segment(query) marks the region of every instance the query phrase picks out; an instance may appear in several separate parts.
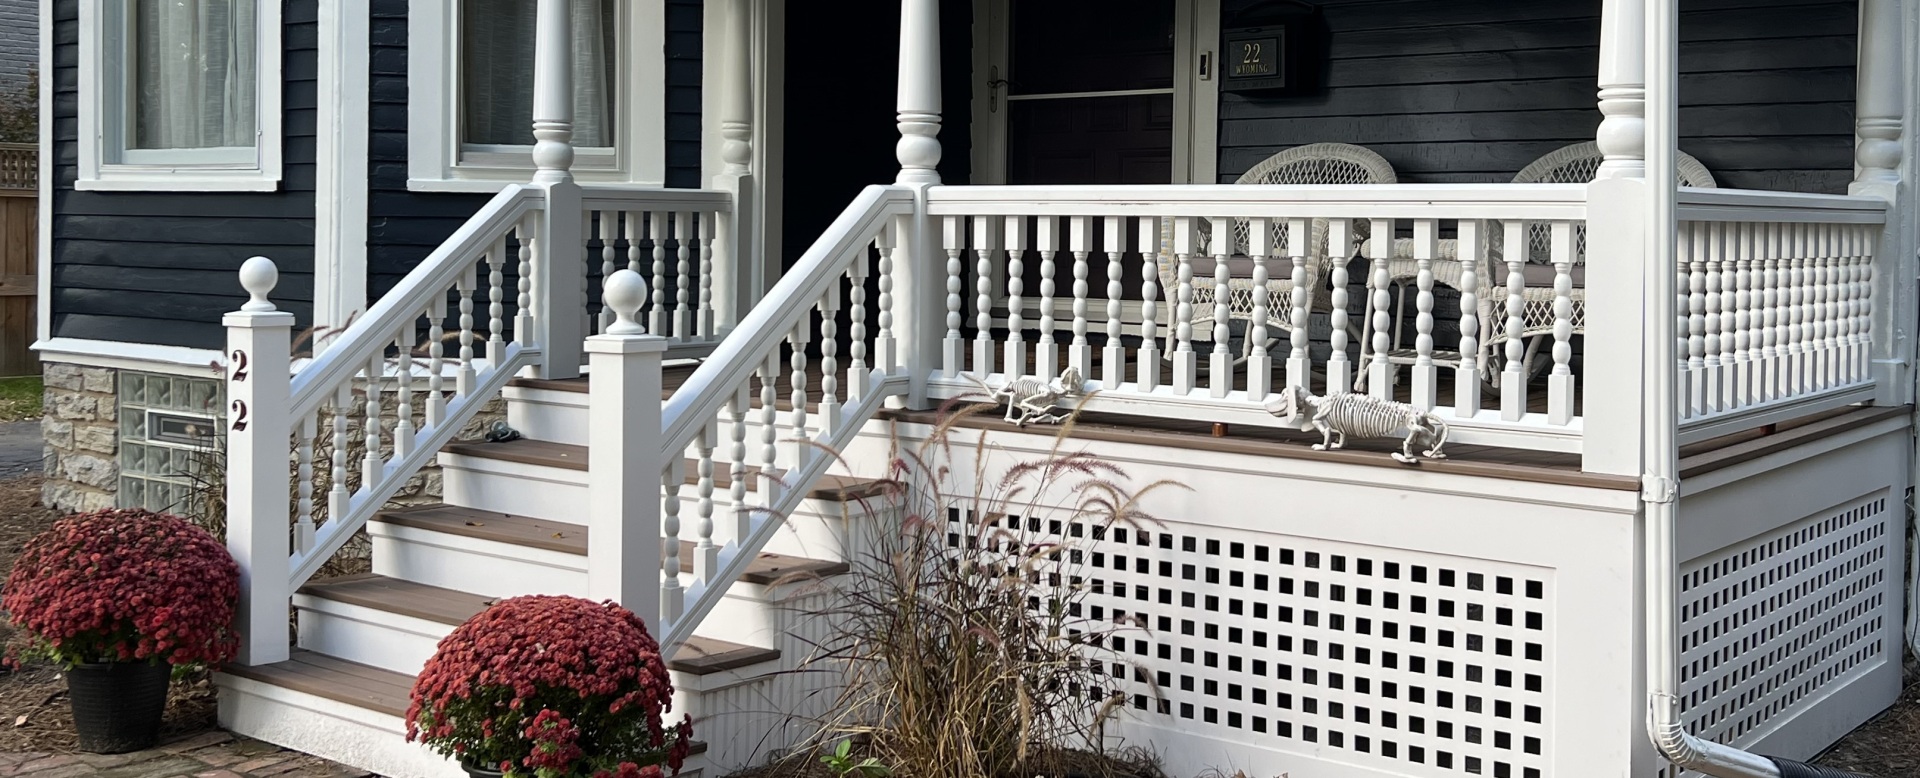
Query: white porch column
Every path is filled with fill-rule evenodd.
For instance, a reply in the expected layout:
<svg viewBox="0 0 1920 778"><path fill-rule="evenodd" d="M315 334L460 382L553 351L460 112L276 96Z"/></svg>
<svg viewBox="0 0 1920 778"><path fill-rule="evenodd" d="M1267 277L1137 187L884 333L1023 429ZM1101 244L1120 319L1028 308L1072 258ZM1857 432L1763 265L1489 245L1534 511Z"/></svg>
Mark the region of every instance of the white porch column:
<svg viewBox="0 0 1920 778"><path fill-rule="evenodd" d="M1646 165L1645 117L1646 113L1645 0L1603 0L1598 71L1598 108L1604 117L1597 132L1596 141L1605 158L1596 175L1597 179L1644 177Z"/></svg>
<svg viewBox="0 0 1920 778"><path fill-rule="evenodd" d="M714 288L721 291L714 299L716 324L723 332L737 323L759 291L747 288L753 276L749 263L762 261L755 253L759 245L753 230L757 192L752 168L753 148L752 20L754 0L729 0L727 8L720 115L721 157L725 166L716 179L716 187L734 193L732 211L722 216L715 253Z"/></svg>
<svg viewBox="0 0 1920 778"><path fill-rule="evenodd" d="M896 148L896 156L902 167L896 181L901 184L940 184L936 167L941 157L941 147L937 138L941 121L941 78L938 0L902 0L899 75L897 97L898 126L901 136Z"/></svg>
<svg viewBox="0 0 1920 778"><path fill-rule="evenodd" d="M572 177L574 108L570 0L537 0L532 126L535 142L531 156L536 169L531 183L545 192L545 206L535 238L533 276L537 332L534 339L543 350L541 376L552 380L579 376L586 322L586 258L581 191Z"/></svg>
<svg viewBox="0 0 1920 778"><path fill-rule="evenodd" d="M1892 204L1875 261L1873 280L1872 356L1877 387L1876 402L1886 404L1910 403L1914 389L1911 346L1915 305L1913 246L1908 243L1912 234L1899 201L1904 142L1906 105L1904 0L1859 0L1860 26L1858 41L1856 112L1856 178L1849 188L1849 194L1881 198Z"/></svg>

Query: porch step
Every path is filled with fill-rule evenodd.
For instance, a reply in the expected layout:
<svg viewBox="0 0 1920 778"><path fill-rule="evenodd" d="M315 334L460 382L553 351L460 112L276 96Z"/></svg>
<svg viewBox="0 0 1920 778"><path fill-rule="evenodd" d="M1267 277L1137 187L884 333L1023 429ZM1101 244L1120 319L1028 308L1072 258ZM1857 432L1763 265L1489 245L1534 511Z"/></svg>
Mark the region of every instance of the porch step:
<svg viewBox="0 0 1920 778"><path fill-rule="evenodd" d="M495 598L370 573L307 584L295 596L295 606L301 609L300 646L338 658L363 663L395 673L416 673L431 655L440 638L494 602ZM698 677L775 662L782 656L778 650L744 645L696 635L667 666L675 673Z"/></svg>
<svg viewBox="0 0 1920 778"><path fill-rule="evenodd" d="M288 660L268 665L226 667L215 679L223 694L242 705L228 714L230 705L222 705L222 727L241 734L299 749L384 775L465 775L459 768L421 745L404 742L404 721L416 677L296 648ZM277 708L276 715L248 715L264 704ZM703 740L690 743L693 756L703 754L709 748ZM378 734L374 737L352 738L344 735L361 729ZM302 718L320 718L307 727L297 724ZM331 733L336 737L314 737Z"/></svg>
<svg viewBox="0 0 1920 778"><path fill-rule="evenodd" d="M575 444L586 444L591 426L588 411L590 380L582 378L555 380L522 378L511 381L504 392L509 401L508 418L510 424L529 438ZM756 445L761 439L762 422L760 384L755 381L748 392L753 410L745 416L746 439ZM782 438L790 437L791 388L787 383L788 377L784 372L776 385L777 398L774 408L778 411ZM809 373L810 399L807 429L811 432L819 432L818 388L822 379L815 366ZM676 367L663 371L663 400L670 398L677 387L691 375L692 367ZM731 426L722 420L718 434L723 443L731 438Z"/></svg>

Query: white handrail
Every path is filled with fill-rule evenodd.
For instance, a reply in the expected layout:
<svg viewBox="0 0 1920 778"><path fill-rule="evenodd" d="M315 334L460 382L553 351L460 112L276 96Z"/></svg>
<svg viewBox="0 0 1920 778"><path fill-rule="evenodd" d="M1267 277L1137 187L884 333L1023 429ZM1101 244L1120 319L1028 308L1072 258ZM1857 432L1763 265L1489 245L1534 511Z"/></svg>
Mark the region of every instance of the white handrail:
<svg viewBox="0 0 1920 778"><path fill-rule="evenodd" d="M460 273L470 269L474 258L540 204L540 190L520 185L508 185L421 262L407 276L321 351L292 381L290 417L298 419L313 412L331 397L331 392L365 366L376 350L384 350L391 340L392 333L419 315L421 308L432 296L443 294L453 286Z"/></svg>
<svg viewBox="0 0 1920 778"><path fill-rule="evenodd" d="M648 205L665 210L701 210L717 212L731 212L733 208L732 193L723 190L639 188L614 185L594 185L581 186L583 210L613 210L635 205Z"/></svg>
<svg viewBox="0 0 1920 778"><path fill-rule="evenodd" d="M1390 185L1317 185L937 186L928 189L929 211L935 216L987 213L1005 216L1093 216L1333 218L1483 218L1491 210L1511 219L1544 220L1577 220L1586 217L1586 188L1575 184L1398 184Z"/></svg>
<svg viewBox="0 0 1920 778"><path fill-rule="evenodd" d="M1863 196L1792 193L1754 190L1706 189L1680 189L1677 205L1680 221L1691 221L1857 224L1885 224L1888 203L1881 198Z"/></svg>

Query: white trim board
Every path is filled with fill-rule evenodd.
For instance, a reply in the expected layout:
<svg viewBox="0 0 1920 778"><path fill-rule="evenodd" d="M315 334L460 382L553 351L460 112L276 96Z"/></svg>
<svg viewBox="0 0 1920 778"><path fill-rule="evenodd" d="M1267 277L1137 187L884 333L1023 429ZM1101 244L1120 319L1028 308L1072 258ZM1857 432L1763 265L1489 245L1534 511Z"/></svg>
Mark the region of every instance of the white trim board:
<svg viewBox="0 0 1920 778"><path fill-rule="evenodd" d="M51 338L53 274L52 252L53 242L53 183L51 174L54 158L53 126L55 122L53 110L54 76L54 29L52 8L41 3L38 21L39 50L38 73L39 82L38 173L36 270L37 297L35 305L36 327L36 341L44 342Z"/></svg>
<svg viewBox="0 0 1920 778"><path fill-rule="evenodd" d="M474 159L463 162L458 135L459 94L458 63L458 0L408 0L408 92L418 98L408 100L408 187L410 191L494 193L507 184L526 182L533 170L529 155L476 152ZM616 150L612 155L580 153L572 172L580 183L631 183L657 187L665 180L665 0L619 0L617 6L624 16L621 34L617 35L622 82L617 90Z"/></svg>
<svg viewBox="0 0 1920 778"><path fill-rule="evenodd" d="M367 305L367 271L371 15L359 0L320 0L318 8L318 109L317 116L313 325L340 328Z"/></svg>
<svg viewBox="0 0 1920 778"><path fill-rule="evenodd" d="M223 353L219 351L171 346L70 338L43 338L31 347L40 353L42 361L196 377L219 377L225 362Z"/></svg>

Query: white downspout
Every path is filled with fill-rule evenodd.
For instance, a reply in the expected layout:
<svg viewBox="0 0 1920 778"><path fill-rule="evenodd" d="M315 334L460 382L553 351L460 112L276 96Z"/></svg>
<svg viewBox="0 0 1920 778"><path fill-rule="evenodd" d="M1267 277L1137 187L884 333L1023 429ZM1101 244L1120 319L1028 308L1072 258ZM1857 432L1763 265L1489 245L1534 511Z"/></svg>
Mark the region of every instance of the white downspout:
<svg viewBox="0 0 1920 778"><path fill-rule="evenodd" d="M1646 331L1646 446L1642 496L1646 520L1648 717L1650 737L1665 758L1680 767L1720 778L1780 778L1780 772L1770 759L1691 736L1684 730L1678 696L1678 568L1677 541L1678 473L1676 317L1669 311L1676 298L1678 113L1677 54L1678 0L1649 0L1646 17L1647 130L1648 240L1647 306L1652 315Z"/></svg>

